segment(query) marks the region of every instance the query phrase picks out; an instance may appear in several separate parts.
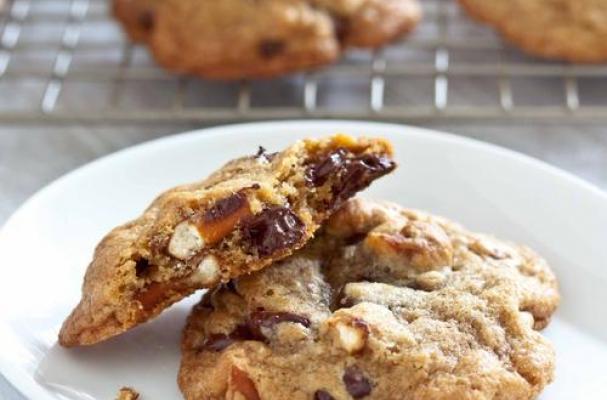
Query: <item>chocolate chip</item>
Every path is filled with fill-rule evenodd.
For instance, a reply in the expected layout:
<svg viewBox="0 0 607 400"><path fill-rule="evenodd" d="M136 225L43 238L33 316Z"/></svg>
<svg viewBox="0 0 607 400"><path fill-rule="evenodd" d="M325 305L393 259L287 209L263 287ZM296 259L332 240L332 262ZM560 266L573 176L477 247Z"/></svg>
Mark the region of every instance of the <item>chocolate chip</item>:
<svg viewBox="0 0 607 400"><path fill-rule="evenodd" d="M315 187L322 186L330 176L336 174L341 169L345 162L346 158L346 151L340 148L332 152L323 160L313 165L307 169L305 178L308 183Z"/></svg>
<svg viewBox="0 0 607 400"><path fill-rule="evenodd" d="M346 368L346 369L342 378L348 392L352 397L356 399L364 397L370 394L372 389L371 383L367 377L365 377L361 370L356 366L350 366Z"/></svg>
<svg viewBox="0 0 607 400"><path fill-rule="evenodd" d="M148 260L144 258L140 258L135 261L135 267L136 275L139 279L140 278L146 275L149 271L151 266Z"/></svg>
<svg viewBox="0 0 607 400"><path fill-rule="evenodd" d="M289 322L298 323L306 327L310 327L310 321L307 317L287 312L281 312L263 311L264 310L254 312L249 316L248 325L250 331L255 337L263 340L265 336L262 331L262 328L270 329L277 324L284 322Z"/></svg>
<svg viewBox="0 0 607 400"><path fill-rule="evenodd" d="M314 394L313 400L334 400L334 397L326 391L324 390L317 390Z"/></svg>
<svg viewBox="0 0 607 400"><path fill-rule="evenodd" d="M227 335L223 334L214 334L209 336L202 347L201 350L216 352L222 351L234 343L239 341L248 340L258 340L255 336L251 331L247 325L238 325L232 332Z"/></svg>
<svg viewBox="0 0 607 400"><path fill-rule="evenodd" d="M345 17L334 14L330 17L332 17L334 28L335 35L340 44L344 45L349 34L351 30L350 23L349 19Z"/></svg>
<svg viewBox="0 0 607 400"><path fill-rule="evenodd" d="M219 200L210 208L206 211L203 218L204 222L209 223L223 219L237 212L246 206L247 199L244 193L240 192L237 192L226 198Z"/></svg>
<svg viewBox="0 0 607 400"><path fill-rule="evenodd" d="M217 334L215 335L211 335L207 340L203 346L203 349L214 352L218 352L223 350L235 342L237 340L227 335Z"/></svg>
<svg viewBox="0 0 607 400"><path fill-rule="evenodd" d="M333 180L331 189L334 197L334 203L328 205L328 209L336 207L344 200L350 197L358 191L363 189L369 185L373 180L386 174L393 170L396 166L394 162L385 156L380 156L369 154L355 155L349 154L344 148L339 148L330 153L324 158L309 166L306 172L305 177L307 184L314 187L323 186L329 179Z"/></svg>
<svg viewBox="0 0 607 400"><path fill-rule="evenodd" d="M249 318L246 324L238 325L233 331L228 334L214 334L210 335L202 346L200 350L203 351L220 352L236 342L248 340L266 341L267 339L262 332L262 328L271 328L279 323L286 322L291 322L298 323L306 327L310 327L310 322L308 318L298 315L286 312L273 312L260 310L252 313Z"/></svg>
<svg viewBox="0 0 607 400"><path fill-rule="evenodd" d="M267 256L275 252L297 244L302 238L304 234L305 225L294 212L285 207L279 207L277 206L266 209L260 213L244 221L241 228L243 238L252 248L256 249L259 256Z"/></svg>
<svg viewBox="0 0 607 400"><path fill-rule="evenodd" d="M258 150L254 158L261 159L267 162L271 162L275 157L278 153L277 152L271 153L267 153L266 149L262 146L259 146Z"/></svg>
<svg viewBox="0 0 607 400"><path fill-rule="evenodd" d="M138 18L138 22L141 28L148 32L152 30L154 27L155 22L155 18L154 11L153 11L149 9L145 10L140 14Z"/></svg>
<svg viewBox="0 0 607 400"><path fill-rule="evenodd" d="M284 41L280 40L271 39L267 39L260 42L258 47L260 55L265 58L269 59L275 57L284 52L286 45Z"/></svg>
<svg viewBox="0 0 607 400"><path fill-rule="evenodd" d="M337 203L350 197L357 192L365 188L375 179L392 171L396 166L394 162L385 157L379 157L372 155L364 155L351 159L344 167L344 171L340 177L332 188L333 193L336 198Z"/></svg>

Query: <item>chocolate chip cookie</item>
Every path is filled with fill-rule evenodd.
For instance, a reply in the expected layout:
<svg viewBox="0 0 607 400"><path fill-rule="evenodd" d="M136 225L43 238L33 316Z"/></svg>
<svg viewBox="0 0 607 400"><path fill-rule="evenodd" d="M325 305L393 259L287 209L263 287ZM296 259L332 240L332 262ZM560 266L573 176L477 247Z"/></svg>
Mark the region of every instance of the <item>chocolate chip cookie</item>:
<svg viewBox="0 0 607 400"><path fill-rule="evenodd" d="M607 0L459 0L463 7L473 16L493 26L509 41L531 54L550 59L559 59L573 62L592 63L607 61Z"/></svg>
<svg viewBox="0 0 607 400"><path fill-rule="evenodd" d="M356 199L348 202L332 216L314 240L296 254L262 271L232 281L206 294L190 315L184 332L179 385L186 399L361 399L533 399L553 379L555 357L553 347L538 331L546 326L559 301L557 281L545 261L527 248L469 231L445 219L387 204L375 203Z"/></svg>
<svg viewBox="0 0 607 400"><path fill-rule="evenodd" d="M107 339L155 316L171 304L199 289L212 287L238 276L258 270L302 247L334 209L358 191L394 169L391 144L381 139L354 138L338 134L332 138L302 140L279 153L268 153L261 149L256 155L233 160L203 181L174 188L159 196L140 217L113 230L99 244L84 279L81 301L65 322L59 335L60 343L65 346L88 345Z"/></svg>
<svg viewBox="0 0 607 400"><path fill-rule="evenodd" d="M169 70L211 78L230 79L273 76L294 71L309 69L334 62L346 46L378 47L412 30L420 18L421 12L417 0L226 0L219 1L204 0L114 0L113 7L115 16L120 20L131 39L147 43L158 62Z"/></svg>

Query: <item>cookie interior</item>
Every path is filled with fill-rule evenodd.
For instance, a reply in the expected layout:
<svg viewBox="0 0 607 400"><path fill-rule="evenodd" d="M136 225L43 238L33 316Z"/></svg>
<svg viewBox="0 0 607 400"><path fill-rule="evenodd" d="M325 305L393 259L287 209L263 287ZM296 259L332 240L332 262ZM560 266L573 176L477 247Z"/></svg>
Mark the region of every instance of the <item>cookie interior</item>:
<svg viewBox="0 0 607 400"><path fill-rule="evenodd" d="M301 141L283 152L269 154L262 148L256 155L232 161L202 182L175 188L158 197L140 218L115 229L100 244L85 277L82 300L62 328L59 339L63 345L91 344L119 333L156 315L169 305L200 288L212 287L242 274L257 270L287 256L307 242L324 219L340 204L376 179L392 171L395 166L390 145L385 141L339 135L328 139Z"/></svg>

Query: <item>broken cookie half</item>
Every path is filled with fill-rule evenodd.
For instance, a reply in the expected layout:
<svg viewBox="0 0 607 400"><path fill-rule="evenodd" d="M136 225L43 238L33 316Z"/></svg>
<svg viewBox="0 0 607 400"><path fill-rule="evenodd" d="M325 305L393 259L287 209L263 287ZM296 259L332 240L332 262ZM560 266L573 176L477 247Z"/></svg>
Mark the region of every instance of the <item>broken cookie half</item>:
<svg viewBox="0 0 607 400"><path fill-rule="evenodd" d="M64 346L90 345L119 334L159 314L162 310L198 289L214 287L235 277L255 271L287 256L304 245L329 215L346 200L378 178L395 169L390 143L382 139L353 138L345 135L338 135L330 138L301 140L280 153L267 154L262 148L257 155L233 160L203 181L174 188L160 195L139 218L114 229L99 244L84 279L81 301L64 323L59 335L59 342Z"/></svg>

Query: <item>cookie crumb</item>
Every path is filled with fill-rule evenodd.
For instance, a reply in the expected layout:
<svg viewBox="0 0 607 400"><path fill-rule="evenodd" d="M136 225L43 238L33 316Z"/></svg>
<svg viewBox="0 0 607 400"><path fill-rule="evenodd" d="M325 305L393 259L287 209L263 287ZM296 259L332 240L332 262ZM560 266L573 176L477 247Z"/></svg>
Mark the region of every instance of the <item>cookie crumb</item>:
<svg viewBox="0 0 607 400"><path fill-rule="evenodd" d="M133 389L129 387L122 387L119 391L116 400L135 400L139 399L139 393Z"/></svg>

